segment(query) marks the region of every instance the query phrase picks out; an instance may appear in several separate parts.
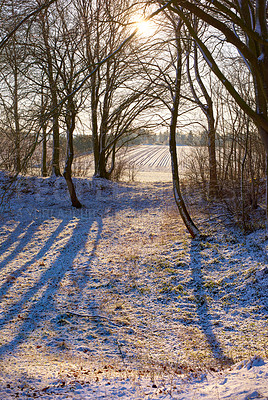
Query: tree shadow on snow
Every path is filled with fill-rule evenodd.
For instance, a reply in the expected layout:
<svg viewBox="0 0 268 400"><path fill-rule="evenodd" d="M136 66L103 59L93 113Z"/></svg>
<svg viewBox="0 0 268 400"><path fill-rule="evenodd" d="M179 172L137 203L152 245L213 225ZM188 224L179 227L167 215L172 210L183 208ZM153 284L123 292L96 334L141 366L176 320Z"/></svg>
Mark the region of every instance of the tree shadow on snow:
<svg viewBox="0 0 268 400"><path fill-rule="evenodd" d="M13 260L18 252L22 251L25 246L29 243L37 230L39 226L39 223L34 221L31 219L26 221L20 221L16 228L12 231L10 235L1 243L0 248L0 254L2 255L2 260L0 263L0 269L4 267L8 262ZM8 251L11 246L14 242L18 242L15 245L13 250L9 254ZM21 236L23 233L23 240L21 240ZM5 254L6 252L6 256L3 256Z"/></svg>
<svg viewBox="0 0 268 400"><path fill-rule="evenodd" d="M211 352L215 359L219 361L225 365L229 365L233 364L233 360L227 356L224 352L220 342L215 334L213 330L213 318L209 311L209 306L207 302L206 295L206 289L205 289L202 271L202 266L201 262L202 258L200 252L200 246L198 241L192 240L190 251L190 265L192 277L192 282L194 289L194 293L196 306L196 310L198 317L199 321L198 322L201 329L210 348Z"/></svg>
<svg viewBox="0 0 268 400"><path fill-rule="evenodd" d="M62 246L57 256L48 267L44 268L43 259L51 249L65 229L69 229L67 225L74 222L72 218L65 218L60 222L55 230L48 237L44 238L41 246L38 246L38 252L22 266L18 268L15 267L10 273L11 277L0 286L0 299L5 308L8 299L8 309L0 320L0 331L4 330L3 337L7 338L7 331L10 332L10 336L0 348L0 356L4 356L7 353L15 350L42 322L55 312L59 308L59 304L55 301L55 297L66 274L72 272L74 268L74 261L79 254L84 251L88 238L89 232L93 225L98 227L94 232L94 242L88 258L89 266L92 257L93 257L100 239L102 230L102 217L93 213L91 218L84 218L76 219L74 228ZM16 248L3 262L3 266L7 261L11 261L19 252L23 253L25 247L34 235L36 230L40 228L44 220L34 221L34 226L25 224L18 225L13 234L13 240L18 240L19 242ZM31 276L27 276L32 266L37 263L42 262L38 279L31 279ZM20 288L19 279L28 279L25 285ZM26 228L28 230L25 237L20 238ZM84 277L84 285L86 279L90 279L90 277Z"/></svg>
<svg viewBox="0 0 268 400"><path fill-rule="evenodd" d="M103 220L107 214L115 218L124 209L143 212L165 203L165 193L170 191L170 186L159 184L160 194L158 199L153 198L154 194L147 190L146 195L134 185L118 191L98 190L98 193L89 193L89 200L85 202L86 206L81 211L81 215L78 211L68 213L69 207L65 205L57 208L53 205L46 208L47 216L43 215L34 219L31 214L23 221L18 224L1 245L0 250L3 256L0 266L4 270L7 266L8 276L4 276L0 288L0 300L3 306L3 311L0 317L0 334L3 333L3 339L0 348L0 357L3 358L8 352L13 352L33 334L44 322L52 319L56 316L54 325L67 322L60 317L65 313L74 323L75 313L71 318L68 312L68 293L66 293L67 300L64 304L56 299L59 293L64 291L61 286L64 280L68 276L70 286L76 284L76 305L83 301L83 292L90 281L92 282L91 268L103 229ZM99 307L98 300L94 299L93 292L87 300L87 313L94 318ZM105 331L106 323L96 323L92 320L92 332L96 328ZM113 346L118 354L116 342L112 336L106 347ZM55 227L51 230L44 231L45 235L40 235L40 231L46 228L47 222ZM84 262L80 269L74 264L79 264L80 253L84 253ZM91 235L90 248L87 248L89 235ZM9 247L13 244L14 248L9 253ZM62 234L65 238L65 242L61 241ZM60 328L57 334L61 335ZM53 225L55 218L57 222ZM56 251L54 256L52 250ZM71 230L68 225L72 225Z"/></svg>

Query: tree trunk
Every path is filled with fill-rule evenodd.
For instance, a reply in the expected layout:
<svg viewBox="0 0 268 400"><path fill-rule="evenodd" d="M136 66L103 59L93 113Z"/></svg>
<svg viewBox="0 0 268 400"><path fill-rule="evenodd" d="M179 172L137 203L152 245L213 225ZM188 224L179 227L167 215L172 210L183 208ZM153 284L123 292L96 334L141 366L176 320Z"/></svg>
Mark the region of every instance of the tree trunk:
<svg viewBox="0 0 268 400"><path fill-rule="evenodd" d="M107 171L107 165L106 142L108 128L109 105L109 99L110 93L108 88L110 83L109 78L109 72L107 72L107 81L106 85L107 89L104 96L102 110L102 114L100 127L99 140L99 153L97 171L96 177L97 176L101 178L109 179L109 174ZM109 69L107 66L107 70L109 71Z"/></svg>
<svg viewBox="0 0 268 400"><path fill-rule="evenodd" d="M60 154L59 137L59 128L58 115L54 115L53 118L53 144L52 163L52 175L57 176L61 176L60 168L59 163Z"/></svg>
<svg viewBox="0 0 268 400"><path fill-rule="evenodd" d="M182 62L181 53L180 34L181 22L179 22L176 28L176 38L177 54L176 77L175 86L173 96L173 107L171 113L170 132L169 145L171 160L172 172L173 186L174 198L180 214L187 229L193 238L200 236L200 232L192 220L188 211L181 193L179 177L178 169L178 165L176 143L176 131L177 125L179 104L180 98L181 82L181 78Z"/></svg>
<svg viewBox="0 0 268 400"><path fill-rule="evenodd" d="M45 115L47 104L48 97L44 95L44 78L42 77L41 98L41 119L42 137L43 141L42 142L42 158L41 171L42 177L46 177L48 176L47 165L47 123L45 120Z"/></svg>
<svg viewBox="0 0 268 400"><path fill-rule="evenodd" d="M99 146L99 152L97 168L97 172L96 176L102 178L109 179L109 175L107 171L107 160L105 148L106 142L106 133L107 132L103 131L103 127L102 125L100 129Z"/></svg>
<svg viewBox="0 0 268 400"><path fill-rule="evenodd" d="M173 187L174 198L179 211L185 225L187 229L193 238L200 236L200 232L192 220L187 209L181 192L180 185L178 169L178 164L176 146L176 124L175 119L176 121L176 115L175 117L176 112L173 107L172 114L173 114L171 119L170 130L170 135L169 146L170 150L172 171Z"/></svg>
<svg viewBox="0 0 268 400"><path fill-rule="evenodd" d="M70 196L71 201L73 207L77 208L81 208L82 206L77 197L74 185L71 177L72 173L72 165L74 153L73 146L73 132L75 128L75 112L74 105L70 99L68 102L68 107L67 114L65 119L67 128L67 143L66 160L65 167L63 175L66 181Z"/></svg>
<svg viewBox="0 0 268 400"><path fill-rule="evenodd" d="M108 172L107 173L107 174L109 180L113 172L115 167L115 163L116 149L116 141L115 141L112 148L111 163L111 165Z"/></svg>
<svg viewBox="0 0 268 400"><path fill-rule="evenodd" d="M214 198L218 193L218 184L217 169L216 152L215 139L216 135L215 128L215 124L213 116L213 112L208 119L208 142L209 164L209 172L210 176L209 185L209 198Z"/></svg>
<svg viewBox="0 0 268 400"><path fill-rule="evenodd" d="M47 167L47 139L46 126L43 126L42 131L43 129L43 134L42 151L42 165L41 169L42 177L46 177L48 176Z"/></svg>
<svg viewBox="0 0 268 400"><path fill-rule="evenodd" d="M99 153L97 169L95 175L95 176L100 178L109 179L109 175L106 169L106 155L104 150L103 150Z"/></svg>
<svg viewBox="0 0 268 400"><path fill-rule="evenodd" d="M247 128L246 135L245 150L244 155L241 166L241 200L242 214L242 218L243 228L245 232L247 229L247 225L245 209L245 198L244 193L245 195L244 181L245 179L244 174L248 152L248 148L249 130L249 120L247 120Z"/></svg>
<svg viewBox="0 0 268 400"><path fill-rule="evenodd" d="M197 95L190 77L189 62L187 62L188 68L188 76L193 94L197 103L200 107L203 112L206 116L208 125L208 143L209 165L209 198L214 198L218 193L218 181L217 172L216 151L215 142L216 134L214 114L213 107L212 97L208 92L201 78L199 71L198 55L197 46L196 42L194 42L194 66L196 79L207 104L203 104ZM197 25L196 28L197 31Z"/></svg>
<svg viewBox="0 0 268 400"><path fill-rule="evenodd" d="M96 78L95 74L94 74L91 80L91 104L92 136L92 141L94 160L94 164L95 170L94 175L96 176L98 175L99 155L100 150L99 147L98 126L98 121L97 106L98 102L97 97L98 97L97 92L96 82Z"/></svg>
<svg viewBox="0 0 268 400"><path fill-rule="evenodd" d="M49 88L51 96L51 105L53 112L53 124L52 128L53 134L53 142L52 165L52 175L57 176L61 176L60 169L59 160L60 156L59 135L59 123L58 108L57 88L56 77L54 77L53 63L49 41L49 26L46 11L42 19L42 31L45 47L48 80L49 82Z"/></svg>
<svg viewBox="0 0 268 400"><path fill-rule="evenodd" d="M16 52L15 42L15 38L13 38L14 58L14 110L15 136L15 169L16 173L20 173L21 171L21 156L20 129L19 112L18 81L18 70Z"/></svg>

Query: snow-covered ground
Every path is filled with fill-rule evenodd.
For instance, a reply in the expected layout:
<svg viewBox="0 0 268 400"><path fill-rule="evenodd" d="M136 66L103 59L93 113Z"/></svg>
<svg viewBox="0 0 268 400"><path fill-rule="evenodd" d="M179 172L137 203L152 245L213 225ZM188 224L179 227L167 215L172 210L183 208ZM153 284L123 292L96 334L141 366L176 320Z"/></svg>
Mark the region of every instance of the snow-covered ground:
<svg viewBox="0 0 268 400"><path fill-rule="evenodd" d="M239 400L268 398L268 363L267 359L268 307L267 295L268 281L268 240L263 229L244 236L218 205L206 206L190 196L188 201L195 221L206 235L201 241L192 240L185 229L175 208L170 182L124 183L111 183L100 180L75 179L79 199L84 205L80 211L71 207L65 183L62 178L21 178L12 189L12 196L1 206L0 257L0 399L103 399L224 399ZM7 185L7 178L3 172L0 177L2 191Z"/></svg>

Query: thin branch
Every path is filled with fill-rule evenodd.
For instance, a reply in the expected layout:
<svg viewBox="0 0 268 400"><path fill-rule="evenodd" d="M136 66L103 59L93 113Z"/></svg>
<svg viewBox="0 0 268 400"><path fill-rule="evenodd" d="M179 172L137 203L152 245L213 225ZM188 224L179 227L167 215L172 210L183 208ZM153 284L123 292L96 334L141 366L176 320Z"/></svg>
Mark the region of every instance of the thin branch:
<svg viewBox="0 0 268 400"><path fill-rule="evenodd" d="M0 51L1 51L8 41L16 32L26 21L40 12L44 9L47 8L57 0L50 0L44 4L28 14L11 30L0 42Z"/></svg>
<svg viewBox="0 0 268 400"><path fill-rule="evenodd" d="M116 56L125 46L125 45L133 39L139 30L138 26L117 48L113 53L109 54L106 58L102 59L99 63L97 63L95 68L84 78L74 91L65 97L62 101L58 103L57 107L56 107L50 111L47 116L47 119L51 117L58 107L65 103L69 98L74 96L84 85L88 80L91 77L100 70L100 67ZM149 15L146 19L146 20L150 20L151 19L155 16L157 15L165 9L171 4L172 0L170 0L167 2L161 7Z"/></svg>

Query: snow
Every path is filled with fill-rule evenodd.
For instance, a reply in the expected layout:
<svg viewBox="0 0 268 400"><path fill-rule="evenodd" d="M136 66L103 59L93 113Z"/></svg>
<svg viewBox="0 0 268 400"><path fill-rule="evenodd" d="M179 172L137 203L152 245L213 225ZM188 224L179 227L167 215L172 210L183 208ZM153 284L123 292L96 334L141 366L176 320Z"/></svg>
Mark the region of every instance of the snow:
<svg viewBox="0 0 268 400"><path fill-rule="evenodd" d="M258 58L258 59L259 62L263 62L265 59L265 55L263 51Z"/></svg>
<svg viewBox="0 0 268 400"><path fill-rule="evenodd" d="M126 154L122 153L119 157L126 163L125 175L124 178L130 180L133 172L136 181L143 182L171 182L172 179L170 154L168 145L149 145L143 144L135 146L129 148ZM184 146L177 146L177 155L180 174L186 174L190 167L189 161L196 151L206 151L205 147L182 145ZM73 170L79 172L83 171L85 176L90 177L94 174L93 165L93 159L91 154L79 156L74 159Z"/></svg>
<svg viewBox="0 0 268 400"><path fill-rule="evenodd" d="M194 221L206 235L201 241L193 240L186 231L176 211L170 182L158 182L151 176L151 182L113 183L104 180L74 179L82 209L78 210L71 208L64 178L19 177L1 208L0 251L0 399L30 399L34 398L55 399L226 399L239 400L268 398L267 321L268 257L268 242L265 231L260 229L247 235L242 234L218 204L204 206L195 192L186 195ZM1 171L0 178L2 192L8 185L8 176Z"/></svg>

